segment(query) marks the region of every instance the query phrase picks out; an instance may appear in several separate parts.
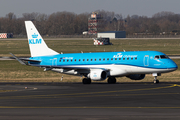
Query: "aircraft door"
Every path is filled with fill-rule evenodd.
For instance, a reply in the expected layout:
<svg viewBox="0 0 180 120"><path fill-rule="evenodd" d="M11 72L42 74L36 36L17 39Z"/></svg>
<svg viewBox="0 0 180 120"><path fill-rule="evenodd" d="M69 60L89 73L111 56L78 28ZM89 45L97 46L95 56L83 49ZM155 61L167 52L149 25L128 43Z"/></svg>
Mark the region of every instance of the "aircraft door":
<svg viewBox="0 0 180 120"><path fill-rule="evenodd" d="M149 66L149 55L145 55L144 58L144 66Z"/></svg>

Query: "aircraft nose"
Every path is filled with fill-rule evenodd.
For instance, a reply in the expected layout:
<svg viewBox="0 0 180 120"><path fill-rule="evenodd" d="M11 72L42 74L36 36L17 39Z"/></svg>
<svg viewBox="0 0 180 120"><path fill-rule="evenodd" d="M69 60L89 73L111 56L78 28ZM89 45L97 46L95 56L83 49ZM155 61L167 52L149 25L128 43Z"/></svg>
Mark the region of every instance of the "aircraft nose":
<svg viewBox="0 0 180 120"><path fill-rule="evenodd" d="M178 68L177 64L175 62L174 65L175 70L179 69Z"/></svg>
<svg viewBox="0 0 180 120"><path fill-rule="evenodd" d="M168 66L167 68L174 71L175 70L179 69L178 68L177 64L173 61L171 61Z"/></svg>

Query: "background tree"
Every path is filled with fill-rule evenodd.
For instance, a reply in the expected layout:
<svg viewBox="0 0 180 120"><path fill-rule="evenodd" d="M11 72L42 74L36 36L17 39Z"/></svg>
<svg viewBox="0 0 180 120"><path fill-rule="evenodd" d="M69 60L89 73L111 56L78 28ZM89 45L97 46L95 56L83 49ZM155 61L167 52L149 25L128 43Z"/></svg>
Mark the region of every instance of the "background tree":
<svg viewBox="0 0 180 120"><path fill-rule="evenodd" d="M83 31L87 31L88 29L88 17L89 19L91 13L88 13L76 14L72 12L62 11L64 12L58 12L50 14L50 15L38 13L32 12L34 13L23 13L21 18L17 18L15 14L11 12L6 15L5 17L1 17L0 20L0 33L13 33L16 35L26 35L26 32L24 22L26 20L32 20L35 25L39 31L42 35L78 35L82 34ZM134 15L130 16L124 17L119 13L115 14L114 12L102 10L97 10L96 12L101 15L100 26L100 32L105 31L118 31L125 30L127 34L142 33L148 33L159 34L163 32L168 33L175 30L180 32L180 14L176 14L172 12L165 11L159 12L155 14L151 17Z"/></svg>

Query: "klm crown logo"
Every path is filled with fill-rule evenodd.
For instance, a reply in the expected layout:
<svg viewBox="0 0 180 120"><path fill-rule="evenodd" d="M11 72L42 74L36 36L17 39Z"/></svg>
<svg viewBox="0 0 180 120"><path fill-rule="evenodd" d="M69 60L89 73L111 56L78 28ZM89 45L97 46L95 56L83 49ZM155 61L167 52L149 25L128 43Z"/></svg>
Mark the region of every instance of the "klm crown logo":
<svg viewBox="0 0 180 120"><path fill-rule="evenodd" d="M32 38L37 38L38 36L39 35L34 33L32 36Z"/></svg>
<svg viewBox="0 0 180 120"><path fill-rule="evenodd" d="M32 36L33 39L29 39L29 44L41 44L42 43L42 39L36 39L38 38L38 34L35 34L35 32Z"/></svg>

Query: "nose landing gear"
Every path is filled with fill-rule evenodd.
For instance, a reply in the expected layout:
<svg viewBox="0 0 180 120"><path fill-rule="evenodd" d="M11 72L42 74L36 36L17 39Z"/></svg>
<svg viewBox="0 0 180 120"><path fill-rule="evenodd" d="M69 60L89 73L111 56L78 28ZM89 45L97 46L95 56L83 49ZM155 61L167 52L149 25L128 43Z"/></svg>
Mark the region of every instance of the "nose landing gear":
<svg viewBox="0 0 180 120"><path fill-rule="evenodd" d="M161 74L159 73L153 73L152 76L154 76L154 84L155 84L159 83L159 79L158 81L157 76L161 76Z"/></svg>
<svg viewBox="0 0 180 120"><path fill-rule="evenodd" d="M154 84L159 83L159 80L157 80L157 76L154 76Z"/></svg>

